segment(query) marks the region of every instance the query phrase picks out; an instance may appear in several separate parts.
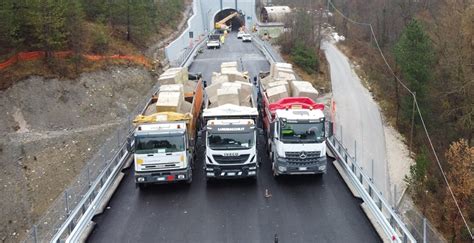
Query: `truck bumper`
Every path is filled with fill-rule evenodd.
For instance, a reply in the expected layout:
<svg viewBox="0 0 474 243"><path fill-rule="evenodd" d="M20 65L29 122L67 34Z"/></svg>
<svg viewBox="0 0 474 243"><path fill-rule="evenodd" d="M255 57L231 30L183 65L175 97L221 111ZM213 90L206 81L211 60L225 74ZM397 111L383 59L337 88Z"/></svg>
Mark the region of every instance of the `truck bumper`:
<svg viewBox="0 0 474 243"><path fill-rule="evenodd" d="M276 161L275 166L275 170L278 175L287 175L310 174L325 174L327 171L327 158L325 157L320 157L316 162L312 163L292 163L284 159L280 159Z"/></svg>
<svg viewBox="0 0 474 243"><path fill-rule="evenodd" d="M222 165L206 164L205 169L205 174L207 178L227 179L231 179L246 178L252 177L257 178L257 163L250 163L252 164L238 165Z"/></svg>
<svg viewBox="0 0 474 243"><path fill-rule="evenodd" d="M139 172L135 171L135 183L140 184L162 184L178 182L183 181L190 181L192 174L191 167L187 167L189 168L179 170L165 171L143 172Z"/></svg>

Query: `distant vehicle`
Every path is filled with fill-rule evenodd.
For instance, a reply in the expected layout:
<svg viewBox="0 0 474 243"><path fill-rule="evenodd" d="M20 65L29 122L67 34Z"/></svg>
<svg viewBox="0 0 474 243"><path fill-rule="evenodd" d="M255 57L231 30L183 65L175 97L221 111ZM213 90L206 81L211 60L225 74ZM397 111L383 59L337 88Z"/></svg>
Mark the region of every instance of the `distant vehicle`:
<svg viewBox="0 0 474 243"><path fill-rule="evenodd" d="M220 35L216 34L212 34L208 36L207 47L208 49L215 48L219 49L221 46Z"/></svg>
<svg viewBox="0 0 474 243"><path fill-rule="evenodd" d="M250 34L243 34L242 37L242 41L245 42L251 42L252 40L252 38Z"/></svg>
<svg viewBox="0 0 474 243"><path fill-rule="evenodd" d="M239 39L243 39L242 38L245 33L246 32L240 31L239 31L237 35L238 40Z"/></svg>

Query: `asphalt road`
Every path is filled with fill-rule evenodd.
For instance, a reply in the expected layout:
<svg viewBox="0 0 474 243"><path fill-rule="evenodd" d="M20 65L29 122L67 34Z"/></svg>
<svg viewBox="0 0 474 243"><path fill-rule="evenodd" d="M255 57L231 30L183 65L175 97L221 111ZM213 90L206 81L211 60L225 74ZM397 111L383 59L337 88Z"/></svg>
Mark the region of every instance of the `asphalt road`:
<svg viewBox="0 0 474 243"><path fill-rule="evenodd" d="M388 185L388 173L385 137L382 120L381 113L376 103L366 88L362 86L361 81L352 69L346 56L341 52L331 43L325 42L323 46L330 68L333 96L336 106L336 134L337 138L342 138L344 144L352 155L355 156L367 175L374 178L375 184L388 200L390 196Z"/></svg>
<svg viewBox="0 0 474 243"><path fill-rule="evenodd" d="M191 185L181 184L161 185L151 186L141 191L135 187L133 179L133 169L124 170L125 176L110 202L109 207L103 214L97 216L93 219L97 224L87 242L274 242L275 237L281 242L382 242L360 207L361 201L353 197L340 176L330 162L327 174L322 177L316 176L304 176L286 177L275 180L272 176L268 157L262 158L258 181L241 180L217 181L207 184L203 172L203 147L199 147L198 157L193 175L194 179ZM200 71L208 78L213 71L218 71L221 61L239 60L242 56L243 67L253 75L269 66L260 53L253 45L237 41L234 36L230 36L221 50L205 50L191 67L192 72ZM259 137L259 149L264 149L264 137ZM272 195L268 198L264 196L266 190Z"/></svg>
<svg viewBox="0 0 474 243"><path fill-rule="evenodd" d="M220 72L220 66L222 62L237 61L239 66L239 71L248 71L251 77L257 76L260 71L270 71L270 65L258 48L253 44L248 42L244 43L241 40L237 39L235 33L231 33L221 47L221 49L202 49L203 53L199 54L189 68L191 72L195 73L200 72L203 74L203 79L211 83L212 72Z"/></svg>

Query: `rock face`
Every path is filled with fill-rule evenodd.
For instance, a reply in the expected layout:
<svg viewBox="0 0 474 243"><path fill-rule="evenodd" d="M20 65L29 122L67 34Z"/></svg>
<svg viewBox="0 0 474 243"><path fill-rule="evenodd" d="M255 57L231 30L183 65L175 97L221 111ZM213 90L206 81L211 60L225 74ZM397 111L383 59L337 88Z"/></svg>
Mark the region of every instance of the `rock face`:
<svg viewBox="0 0 474 243"><path fill-rule="evenodd" d="M317 97L318 97L319 93L312 85L312 84L306 81L292 81L291 84L291 93L292 97L306 97L310 98L314 101L316 101Z"/></svg>
<svg viewBox="0 0 474 243"><path fill-rule="evenodd" d="M260 80L266 92L270 103L275 102L282 98L289 97L306 97L310 98L314 101L316 101L320 93L313 86L310 82L306 81L297 81L296 76L292 68L292 65L287 63L273 63L271 66L270 75Z"/></svg>
<svg viewBox="0 0 474 243"><path fill-rule="evenodd" d="M189 80L188 79L188 72L187 68L182 67L179 67L175 68L171 68L166 70L160 77L158 81L161 84L175 84L184 83Z"/></svg>
<svg viewBox="0 0 474 243"><path fill-rule="evenodd" d="M132 68L113 67L106 70L85 73L75 80L67 80L50 79L34 76L16 83L7 89L0 91L0 147L0 197L2 198L0 218L0 242L21 242L27 229L43 215L57 198L63 196L63 190L73 183L81 172L84 166L105 143L117 144L117 128L123 124L138 105L143 106L144 98L157 81L147 70L140 68ZM100 170L91 170L91 178L95 178ZM54 220L45 219L42 225L55 223ZM39 230L37 236L43 239L45 231ZM81 194L75 191L70 191L73 196ZM107 140L112 135L115 139ZM120 137L126 133L121 131Z"/></svg>
<svg viewBox="0 0 474 243"><path fill-rule="evenodd" d="M237 70L237 62L225 62L221 64L221 73L214 72L212 76L212 84L206 88L206 93L211 104L210 107L215 107L226 104L231 104L243 106L251 106L250 101L252 93L252 85L248 81L248 76L247 72L241 72Z"/></svg>
<svg viewBox="0 0 474 243"><path fill-rule="evenodd" d="M158 97L158 99L156 103L156 111L159 112L178 112L180 109L181 105L184 100L182 92L159 92Z"/></svg>
<svg viewBox="0 0 474 243"><path fill-rule="evenodd" d="M217 90L217 96L218 102L217 102L219 106L226 104L240 105L239 89L235 87L228 87L226 88L221 88Z"/></svg>
<svg viewBox="0 0 474 243"><path fill-rule="evenodd" d="M273 87L266 90L269 102L272 103L276 102L281 99L289 96L288 92L285 87L286 86L279 86Z"/></svg>

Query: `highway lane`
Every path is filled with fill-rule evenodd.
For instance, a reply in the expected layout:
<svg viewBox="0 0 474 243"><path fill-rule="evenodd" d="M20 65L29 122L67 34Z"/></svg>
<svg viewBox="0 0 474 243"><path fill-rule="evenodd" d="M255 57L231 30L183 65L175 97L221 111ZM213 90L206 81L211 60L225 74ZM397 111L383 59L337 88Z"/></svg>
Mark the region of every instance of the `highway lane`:
<svg viewBox="0 0 474 243"><path fill-rule="evenodd" d="M135 187L133 179L133 169L125 169L125 177L110 201L108 209L101 215L96 216L94 220L97 224L87 242L273 242L276 235L280 242L380 242L380 239L360 207L361 200L354 198L331 163L325 177L309 176L287 177L275 180L272 176L268 157L263 157L258 180L254 182L245 180L217 181L207 185L203 173L203 149L200 145L194 172L194 179L192 185L180 184L151 186L141 191ZM250 71L251 75L256 75L261 70L268 70L269 65L258 50L251 44L238 42L234 36L230 36L221 50L205 50L190 67L192 72L200 71L208 80L213 71L218 71L221 61L242 60L243 68ZM259 149L264 150L264 137L259 136ZM264 197L266 189L272 196ZM197 143L202 145L203 141Z"/></svg>
<svg viewBox="0 0 474 243"><path fill-rule="evenodd" d="M231 33L222 46L221 49L203 49L203 53L199 54L189 68L191 72L201 72L203 75L203 79L210 83L212 72L220 72L220 66L222 62L237 61L239 66L239 71L248 71L251 77L257 76L259 72L263 70L269 71L270 65L258 48L252 43L247 42L243 43L241 40L237 39L235 33Z"/></svg>

